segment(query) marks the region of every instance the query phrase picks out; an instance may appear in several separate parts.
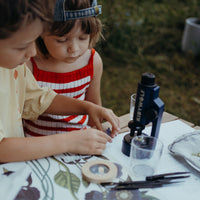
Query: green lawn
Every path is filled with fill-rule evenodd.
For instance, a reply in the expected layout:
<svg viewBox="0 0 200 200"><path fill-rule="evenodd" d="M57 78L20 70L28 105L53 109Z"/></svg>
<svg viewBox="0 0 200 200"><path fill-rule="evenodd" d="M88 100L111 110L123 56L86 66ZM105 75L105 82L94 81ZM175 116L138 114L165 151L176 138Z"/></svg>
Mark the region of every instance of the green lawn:
<svg viewBox="0 0 200 200"><path fill-rule="evenodd" d="M191 53L184 54L181 50L181 42L186 18L191 17L200 17L200 1L194 0L123 0L99 0L98 3L103 5L103 13L100 17L104 25L104 29L103 34L106 40L102 40L96 48L102 57L104 64L104 70L101 89L103 105L114 110L117 115L121 115L129 112L129 99L131 94L137 91L137 85L141 78L141 74L145 72L151 72L155 74L156 78L156 82L160 87L160 98L165 102L165 111L169 112L194 123L200 125L200 62L200 56L195 56Z"/></svg>

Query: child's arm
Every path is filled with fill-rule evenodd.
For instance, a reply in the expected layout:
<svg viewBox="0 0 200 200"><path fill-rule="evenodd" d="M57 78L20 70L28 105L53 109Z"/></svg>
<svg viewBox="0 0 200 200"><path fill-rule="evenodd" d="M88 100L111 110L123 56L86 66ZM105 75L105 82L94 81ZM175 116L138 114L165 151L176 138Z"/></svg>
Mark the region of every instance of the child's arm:
<svg viewBox="0 0 200 200"><path fill-rule="evenodd" d="M103 71L103 65L102 60L99 54L95 51L93 62L93 77L89 87L86 94L85 100L92 102L98 105L102 105L100 91L101 83L101 79Z"/></svg>
<svg viewBox="0 0 200 200"><path fill-rule="evenodd" d="M9 162L22 161L36 159L58 154L68 152L70 153L81 154L101 155L106 146L106 142L111 142L111 138L105 133L101 131L94 129L84 129L86 130L73 131L69 133L63 134L58 134L49 136L37 137L29 137L25 138L21 137L15 138L17 137L3 138L0 143L0 162ZM118 118L114 114L111 110L103 108L94 104L90 102L77 100L73 98L66 97L62 95L56 95L53 101L46 111L52 114L61 114L72 113L83 114L87 113L91 116L95 123L98 129L102 130L100 119L102 118L108 120L113 126L113 131L118 130L119 122Z"/></svg>
<svg viewBox="0 0 200 200"><path fill-rule="evenodd" d="M48 136L38 137L16 138L10 137L12 138L4 138L0 143L0 162L4 163L5 162L12 162L30 160L41 158L66 152L78 154L82 154L101 155L106 146L107 141L111 142L111 138L104 133L95 129L84 129L86 130L73 131L69 134L70 133L63 134L59 134Z"/></svg>
<svg viewBox="0 0 200 200"><path fill-rule="evenodd" d="M101 123L103 119L104 120L109 121L112 126L112 131L111 135L113 136L117 134L119 131L119 118L115 115L111 109L107 109L103 107L97 105L93 103L87 101L83 101L61 95L56 95L56 96L51 104L46 111L46 113L59 115L76 114L88 114L91 119L95 125L98 129L103 131L103 128Z"/></svg>
<svg viewBox="0 0 200 200"><path fill-rule="evenodd" d="M100 89L101 87L101 79L103 71L103 65L102 60L100 56L96 51L95 53L93 63L94 68L94 72L92 80L89 87L87 91L85 100L89 101L101 106L102 105ZM92 119L90 117L89 120L88 125L93 126L91 127L95 126L95 125ZM117 132L112 132L111 135L113 138L116 134L117 136ZM101 123L103 120L104 119L101 119Z"/></svg>
<svg viewBox="0 0 200 200"><path fill-rule="evenodd" d="M39 97L40 104L39 102L40 107L44 107L44 105L48 105L48 107L42 108L42 112L40 114L45 111L45 113L59 115L73 115L88 114L90 118L95 125L98 129L103 131L102 124L101 125L102 120L107 120L112 126L112 131L111 135L114 136L118 131L119 133L119 121L118 117L114 114L112 110L104 108L101 107L88 101L82 101L74 98L63 96L65 95L56 95L49 105L47 99L45 102L46 95L40 99L40 95L38 98L33 98L37 94L31 91L35 91L36 86L38 90L42 90L38 86L38 84L29 70L27 70L27 89L26 98L27 104L26 102L27 109L24 105L24 110L26 110L25 114L23 114L23 118L28 119L30 119L30 109L32 112L34 108L31 105L35 103L37 106L38 100ZM37 95L41 94L38 92ZM37 110L34 112L37 113ZM35 86L34 88L33 86L34 84ZM35 116L34 114L31 115Z"/></svg>

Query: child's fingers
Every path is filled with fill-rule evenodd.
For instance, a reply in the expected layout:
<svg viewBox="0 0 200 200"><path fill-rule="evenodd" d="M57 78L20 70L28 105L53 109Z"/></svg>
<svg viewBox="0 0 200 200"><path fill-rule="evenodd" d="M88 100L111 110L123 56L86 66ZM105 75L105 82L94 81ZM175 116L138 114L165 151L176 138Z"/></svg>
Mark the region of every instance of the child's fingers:
<svg viewBox="0 0 200 200"><path fill-rule="evenodd" d="M119 119L114 113L110 113L112 114L105 120L109 121L112 126L112 130L111 135L112 138L116 136L119 132L120 131L119 124ZM104 131L103 128L103 127L100 121L96 121L95 124L96 124L96 128L99 130Z"/></svg>
<svg viewBox="0 0 200 200"><path fill-rule="evenodd" d="M115 130L119 129L120 122L118 117L114 114L112 110L111 111L111 120L112 118L111 123L114 129L117 129Z"/></svg>
<svg viewBox="0 0 200 200"><path fill-rule="evenodd" d="M102 155L104 150L106 147L107 146L102 144L98 149L97 147L95 154L98 155Z"/></svg>
<svg viewBox="0 0 200 200"><path fill-rule="evenodd" d="M101 131L98 132L99 135L98 142L104 144L106 144L108 142L112 142L112 138L108 135L105 133Z"/></svg>
<svg viewBox="0 0 200 200"><path fill-rule="evenodd" d="M94 154L98 155L102 155L103 152L106 147L106 144L108 140L107 140L104 138L100 140L98 141L100 142L96 143L96 146Z"/></svg>
<svg viewBox="0 0 200 200"><path fill-rule="evenodd" d="M112 111L111 109L110 113L111 112L109 116L110 118L110 120L106 119L111 123L112 127L112 131L111 136L114 137L120 130L120 123L119 119Z"/></svg>
<svg viewBox="0 0 200 200"><path fill-rule="evenodd" d="M94 121L95 125L98 130L103 131L103 127L101 122L99 120L95 120L97 121Z"/></svg>
<svg viewBox="0 0 200 200"><path fill-rule="evenodd" d="M118 135L119 131L113 130L112 129L111 136L113 138Z"/></svg>

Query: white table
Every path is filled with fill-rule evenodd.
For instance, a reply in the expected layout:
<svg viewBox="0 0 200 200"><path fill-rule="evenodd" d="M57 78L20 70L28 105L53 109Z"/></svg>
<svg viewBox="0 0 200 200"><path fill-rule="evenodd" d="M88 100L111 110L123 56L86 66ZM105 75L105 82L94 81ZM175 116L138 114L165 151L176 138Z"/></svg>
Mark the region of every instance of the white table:
<svg viewBox="0 0 200 200"><path fill-rule="evenodd" d="M14 199L15 194L25 195L29 199L61 200L65 199L69 200L78 199L80 200L85 199L92 199L99 200L103 199L103 194L106 199L114 199L113 195L115 195L101 186L96 184L88 184L82 179L81 170L82 165L89 160L94 159L102 159L98 157L71 155L62 155L26 162L9 163L0 165L0 198L5 200L8 199ZM162 173L178 171L191 171L191 177L187 179L182 183L177 185L173 185L161 188L145 190L141 190L143 196L151 196L150 199L171 200L196 200L200 199L200 173L194 169L182 159L177 159L170 155L167 147L174 139L183 134L193 131L195 129L179 120L175 120L170 122L164 123L161 126L159 137L163 140L165 147L157 172ZM128 176L128 169L129 159L121 151L122 140L124 134L123 133L114 138L112 143L107 145L104 156L108 157L111 161L119 164L124 167L120 170L121 174L118 180L126 180ZM122 191L116 195L125 197L131 195L131 191ZM146 133L150 133L151 127L147 127L145 130Z"/></svg>
<svg viewBox="0 0 200 200"><path fill-rule="evenodd" d="M176 184L161 188L145 190L148 191L145 195L149 195L161 200L196 200L200 199L200 169L198 171L190 166L183 158L177 157L176 158L171 155L168 150L168 145L172 143L176 138L184 134L195 131L196 130L180 120L175 120L170 122L162 123L161 126L159 137L164 143L164 151L156 173L164 173L182 171L187 171L191 172L191 177L186 179L182 184ZM123 133L113 140L113 144L108 146L104 154L104 155L108 157L111 161L116 162L123 164L124 162L124 167L128 166L127 167L127 172L129 169L129 165L126 163L129 163L129 158L122 153L120 148L123 137L127 133ZM147 127L144 131L145 133L150 134L151 130L151 127ZM200 153L200 146L199 151ZM200 163L200 158L199 161Z"/></svg>

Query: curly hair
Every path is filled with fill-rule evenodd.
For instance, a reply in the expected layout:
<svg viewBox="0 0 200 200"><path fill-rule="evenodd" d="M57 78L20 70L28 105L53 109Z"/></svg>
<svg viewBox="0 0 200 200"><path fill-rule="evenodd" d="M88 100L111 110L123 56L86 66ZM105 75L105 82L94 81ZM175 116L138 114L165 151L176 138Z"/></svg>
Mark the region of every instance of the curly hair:
<svg viewBox="0 0 200 200"><path fill-rule="evenodd" d="M0 16L1 14L0 21L0 39L3 39L8 38L15 32L24 26L32 22L37 18L44 22L51 22L53 18L53 13L55 4L55 0L0 0Z"/></svg>

